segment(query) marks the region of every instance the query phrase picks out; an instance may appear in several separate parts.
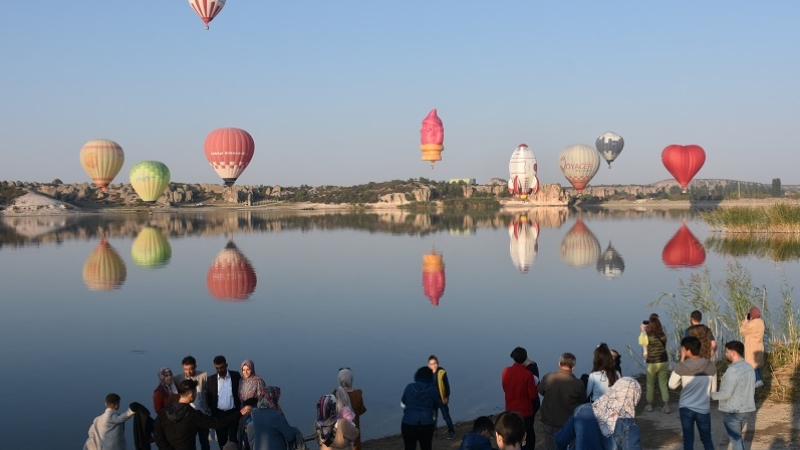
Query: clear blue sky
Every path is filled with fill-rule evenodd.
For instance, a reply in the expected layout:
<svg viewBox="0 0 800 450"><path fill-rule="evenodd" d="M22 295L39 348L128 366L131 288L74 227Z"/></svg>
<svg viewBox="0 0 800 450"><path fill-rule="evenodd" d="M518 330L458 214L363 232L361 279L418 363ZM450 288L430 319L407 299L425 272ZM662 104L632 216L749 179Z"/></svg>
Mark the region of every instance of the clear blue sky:
<svg viewBox="0 0 800 450"><path fill-rule="evenodd" d="M248 130L256 141L256 155L238 184L349 185L394 179L471 177L484 184L491 177L507 177L508 158L519 143L526 142L538 157L540 181L567 184L556 165L559 150L574 143L593 145L598 134L614 130L626 139L625 149L610 170L603 166L591 184L648 183L670 178L659 158L665 145L697 143L706 149L707 161L697 178L730 178L768 183L777 176L786 184L800 183L797 167L800 162L800 1L629 1L313 0L299 1L229 0L208 32L185 0L162 0L144 3L102 0L7 2L0 34L0 180L81 182L87 180L78 161L79 148L90 139L107 137L122 144L127 162L115 181L128 182L128 172L135 162L154 158L170 166L174 182L219 182L204 157L202 146L207 132L230 125ZM445 124L445 152L434 170L420 160L419 135L422 120L434 106Z"/></svg>

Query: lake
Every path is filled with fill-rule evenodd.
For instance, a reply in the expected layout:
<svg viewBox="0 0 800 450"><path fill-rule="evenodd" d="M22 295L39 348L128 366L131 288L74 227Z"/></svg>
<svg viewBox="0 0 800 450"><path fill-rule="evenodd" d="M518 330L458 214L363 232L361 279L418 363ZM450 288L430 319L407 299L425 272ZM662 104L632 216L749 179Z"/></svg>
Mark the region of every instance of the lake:
<svg viewBox="0 0 800 450"><path fill-rule="evenodd" d="M774 313L779 310L781 285L798 286L797 254L776 263L767 251L732 251L710 241L706 225L691 211L575 211L564 208L541 208L522 214L432 215L393 211L356 214L257 210L185 214L0 217L0 270L3 294L0 333L9 389L4 398L8 448L81 448L93 418L102 412L105 394L118 392L124 405L136 400L152 410L151 397L162 365L180 373L183 356L195 355L200 370L213 371L212 357L222 353L235 371L243 359L253 359L257 375L282 388L281 404L289 422L310 434L318 397L334 390L338 367L351 367L368 409L361 422L366 439L400 432L400 395L415 371L434 353L447 370L452 388L451 414L457 422L503 409L500 375L514 346L524 346L543 374L556 369L559 355L568 350L578 357L577 375L590 371L593 349L602 341L622 353L624 375L642 371L641 352L636 343L641 321L654 311L666 316L663 309L646 306L664 293L678 293L679 281L708 268L716 281L724 278L728 263L739 261L752 275L754 284L767 286ZM129 448L133 445L130 421L126 428Z"/></svg>

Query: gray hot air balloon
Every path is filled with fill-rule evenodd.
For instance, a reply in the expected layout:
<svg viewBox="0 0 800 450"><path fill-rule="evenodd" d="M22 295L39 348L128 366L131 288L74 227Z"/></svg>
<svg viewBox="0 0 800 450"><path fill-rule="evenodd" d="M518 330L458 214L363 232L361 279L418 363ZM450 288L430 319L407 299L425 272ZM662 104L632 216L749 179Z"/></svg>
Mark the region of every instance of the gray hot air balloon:
<svg viewBox="0 0 800 450"><path fill-rule="evenodd" d="M611 164L620 154L624 146L624 139L616 133L612 132L607 132L597 137L595 145L597 150L600 154L607 162L610 169Z"/></svg>
<svg viewBox="0 0 800 450"><path fill-rule="evenodd" d="M610 242L607 248L597 261L596 268L598 273L610 279L622 275L625 269L625 264L622 257L613 247Z"/></svg>

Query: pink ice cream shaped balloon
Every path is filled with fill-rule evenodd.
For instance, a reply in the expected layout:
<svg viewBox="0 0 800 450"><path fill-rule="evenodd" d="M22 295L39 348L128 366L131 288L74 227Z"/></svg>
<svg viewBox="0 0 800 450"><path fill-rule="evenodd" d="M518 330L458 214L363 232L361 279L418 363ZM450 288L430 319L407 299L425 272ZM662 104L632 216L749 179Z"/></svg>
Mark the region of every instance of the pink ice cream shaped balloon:
<svg viewBox="0 0 800 450"><path fill-rule="evenodd" d="M420 149L423 153L421 160L431 162L432 169L434 162L441 161L441 153L444 149L443 145L444 135L443 123L437 114L437 110L433 109L422 122L422 129L420 130L421 138L421 144Z"/></svg>

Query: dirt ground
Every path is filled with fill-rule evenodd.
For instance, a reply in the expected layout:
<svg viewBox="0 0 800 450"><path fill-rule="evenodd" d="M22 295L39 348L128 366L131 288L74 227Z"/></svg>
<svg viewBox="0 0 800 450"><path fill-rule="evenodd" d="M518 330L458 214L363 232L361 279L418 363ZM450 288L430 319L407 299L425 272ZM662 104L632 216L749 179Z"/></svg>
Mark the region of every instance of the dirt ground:
<svg viewBox="0 0 800 450"><path fill-rule="evenodd" d="M745 448L755 450L779 450L800 449L800 404L780 403L768 398L770 392L758 393L759 397L764 399L757 402L757 410L753 422L745 426ZM637 408L636 420L641 432L641 444L643 450L665 449L670 450L683 450L681 426L678 411L678 394L671 391L670 405L672 414L665 414L660 410L661 404L656 394L655 412L644 412L645 401L641 400ZM471 430L471 422L456 423L456 440L446 440L447 428L440 428L438 437L434 438L433 450L458 450L462 437ZM712 402L711 420L712 424L712 439L716 449L725 449L730 447L718 408L717 402ZM403 450L403 443L400 434L364 442L362 448L366 450ZM536 448L543 449L543 431L537 414L535 426L536 434ZM698 436L695 432L695 450L703 448ZM758 390L770 390L769 384Z"/></svg>

